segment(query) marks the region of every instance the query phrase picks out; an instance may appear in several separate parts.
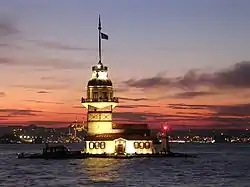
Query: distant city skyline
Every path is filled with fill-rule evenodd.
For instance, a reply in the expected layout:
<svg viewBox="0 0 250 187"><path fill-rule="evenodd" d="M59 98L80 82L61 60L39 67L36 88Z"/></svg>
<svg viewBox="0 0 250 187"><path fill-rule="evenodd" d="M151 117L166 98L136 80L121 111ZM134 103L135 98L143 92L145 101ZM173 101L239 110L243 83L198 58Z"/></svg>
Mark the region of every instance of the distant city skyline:
<svg viewBox="0 0 250 187"><path fill-rule="evenodd" d="M249 122L250 116L250 27L249 23L250 17L250 1L244 0L219 0L201 1L197 0L135 1L106 1L96 0L90 1L72 0L36 1L0 0L0 125L6 125L35 124L50 127L66 126L76 119L81 120L86 120L86 111L81 105L81 97L86 97L86 86L91 74L91 66L98 64L98 14L101 15L103 31L109 35L109 41L103 41L103 63L109 67L109 75L113 83L115 91L115 96L120 98L120 104L115 110L114 118L117 123L135 122L147 123L156 128L163 122L168 122L173 129L206 128L250 128Z"/></svg>

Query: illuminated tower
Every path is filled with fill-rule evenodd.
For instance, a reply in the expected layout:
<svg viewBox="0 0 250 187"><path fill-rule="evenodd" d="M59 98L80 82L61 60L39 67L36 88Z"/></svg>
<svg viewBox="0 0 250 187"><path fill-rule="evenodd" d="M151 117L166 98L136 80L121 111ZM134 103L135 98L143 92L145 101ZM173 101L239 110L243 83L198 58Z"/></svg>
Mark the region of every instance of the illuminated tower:
<svg viewBox="0 0 250 187"><path fill-rule="evenodd" d="M108 40L108 35L101 32L101 26L100 15L99 18L99 23L98 27L99 35L99 60L98 64L92 67L92 78L88 81L87 90L87 95L86 99L82 98L82 105L88 109L87 118L87 125L88 135L93 135L111 133L119 133L119 130L112 129L112 112L115 107L118 103L118 98L114 97L113 88L112 83L108 76L108 67L103 65L101 59L101 40L104 39Z"/></svg>

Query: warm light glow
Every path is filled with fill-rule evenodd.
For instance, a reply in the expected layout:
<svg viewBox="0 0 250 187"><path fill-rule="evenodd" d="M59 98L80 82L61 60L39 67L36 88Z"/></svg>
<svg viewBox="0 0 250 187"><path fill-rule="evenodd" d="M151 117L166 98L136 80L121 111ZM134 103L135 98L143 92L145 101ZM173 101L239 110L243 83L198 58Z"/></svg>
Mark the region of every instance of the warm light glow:
<svg viewBox="0 0 250 187"><path fill-rule="evenodd" d="M112 129L112 122L108 121L109 122L93 122L89 121L88 124L88 133L93 135L94 134L112 133L122 133L123 131L123 129Z"/></svg>
<svg viewBox="0 0 250 187"><path fill-rule="evenodd" d="M131 154L135 153L136 152L138 154L152 154L153 152L152 148L151 146L153 145L152 141L144 140L127 140L126 143L126 153ZM150 145L148 149L144 148L140 148L140 145L137 150L136 148L135 150L134 144L135 142L142 143L150 143Z"/></svg>
<svg viewBox="0 0 250 187"><path fill-rule="evenodd" d="M108 73L105 71L100 71L96 72L98 71L93 71L92 74L91 78L94 79L98 79L107 80L108 78Z"/></svg>
<svg viewBox="0 0 250 187"><path fill-rule="evenodd" d="M115 142L113 141L86 141L86 148L85 152L87 153L96 154L102 154L104 153L111 154L115 152ZM98 149L93 147L92 144L92 143L94 144L96 142L105 142L105 147L103 150L99 145L99 148ZM92 147L89 147L90 146Z"/></svg>
<svg viewBox="0 0 250 187"><path fill-rule="evenodd" d="M98 79L102 79L105 80L109 77L108 76L107 72L98 72Z"/></svg>
<svg viewBox="0 0 250 187"><path fill-rule="evenodd" d="M98 79L107 80L108 78L108 73L105 71L97 71L99 72L93 71L92 74L91 78L94 79Z"/></svg>
<svg viewBox="0 0 250 187"><path fill-rule="evenodd" d="M126 148L126 153L132 154L136 152L135 148L134 147L134 142L130 141L127 141Z"/></svg>
<svg viewBox="0 0 250 187"><path fill-rule="evenodd" d="M92 79L94 78L98 78L96 76L96 71L93 71L92 74Z"/></svg>
<svg viewBox="0 0 250 187"><path fill-rule="evenodd" d="M116 147L118 144L122 144L125 148L125 154L132 154L136 153L141 154L152 154L153 151L151 146L148 148L149 149L143 148L134 149L134 142L144 142L144 143L148 142L150 145L152 145L152 141L142 140L128 140L121 138L120 138L112 141L102 141L105 142L105 148L103 149L102 150L100 146L97 150L97 148L89 147L89 145L90 141L87 141L86 142L86 148L85 152L87 153L96 154L104 154L102 153L114 154L116 149ZM99 141L91 141L91 142L95 143L96 142L101 142Z"/></svg>

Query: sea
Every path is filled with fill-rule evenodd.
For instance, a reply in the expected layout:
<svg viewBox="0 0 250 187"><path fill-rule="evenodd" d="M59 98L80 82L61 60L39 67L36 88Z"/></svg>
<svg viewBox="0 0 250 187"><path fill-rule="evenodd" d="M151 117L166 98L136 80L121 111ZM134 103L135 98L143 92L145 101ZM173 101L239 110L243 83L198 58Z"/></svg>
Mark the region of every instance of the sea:
<svg viewBox="0 0 250 187"><path fill-rule="evenodd" d="M34 153L39 152L44 145L30 144L10 144L0 145L0 186L13 187L81 187L103 187L107 186L114 187L215 187L219 186L232 187L250 187L250 144L228 144L224 143L216 144L178 144L173 143L171 146L173 152L177 152L188 153L197 155L197 158L146 158L124 159L91 158L75 160L58 160L28 159L17 159L15 155L19 152L25 152ZM77 150L81 149L83 145L79 144L70 144L66 145L72 150Z"/></svg>

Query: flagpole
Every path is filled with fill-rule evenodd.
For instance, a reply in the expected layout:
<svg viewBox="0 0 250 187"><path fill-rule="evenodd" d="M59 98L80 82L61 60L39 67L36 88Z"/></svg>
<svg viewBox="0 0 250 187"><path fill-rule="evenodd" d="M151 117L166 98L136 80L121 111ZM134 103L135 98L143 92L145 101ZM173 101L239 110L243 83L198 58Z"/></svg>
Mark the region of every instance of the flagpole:
<svg viewBox="0 0 250 187"><path fill-rule="evenodd" d="M98 27L99 33L99 63L101 63L101 25L100 14L99 16L99 23Z"/></svg>

